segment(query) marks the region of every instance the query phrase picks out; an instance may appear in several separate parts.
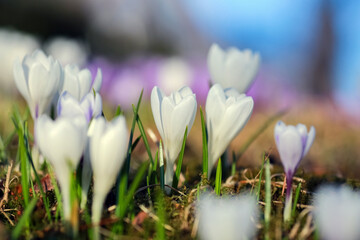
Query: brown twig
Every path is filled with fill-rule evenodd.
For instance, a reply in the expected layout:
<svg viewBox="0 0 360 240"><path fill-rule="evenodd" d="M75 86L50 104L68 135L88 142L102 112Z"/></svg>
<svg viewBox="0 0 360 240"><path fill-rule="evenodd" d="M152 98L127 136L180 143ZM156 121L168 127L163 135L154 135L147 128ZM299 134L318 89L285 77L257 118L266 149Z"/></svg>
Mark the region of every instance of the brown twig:
<svg viewBox="0 0 360 240"><path fill-rule="evenodd" d="M9 184L10 186L10 178L13 166L13 162L14 161L10 160L10 163L7 170L6 179L4 189L4 195L1 201L0 202L0 212L5 216L12 226L14 226L14 224L12 220L10 218L5 212L3 208L4 204L6 204L8 201L8 195L10 191Z"/></svg>
<svg viewBox="0 0 360 240"><path fill-rule="evenodd" d="M9 185L11 173L13 165L13 161L11 160L9 165L8 168L6 178L5 185L4 194L3 198L0 203L0 207L2 210L3 205L8 202L8 193L10 192Z"/></svg>

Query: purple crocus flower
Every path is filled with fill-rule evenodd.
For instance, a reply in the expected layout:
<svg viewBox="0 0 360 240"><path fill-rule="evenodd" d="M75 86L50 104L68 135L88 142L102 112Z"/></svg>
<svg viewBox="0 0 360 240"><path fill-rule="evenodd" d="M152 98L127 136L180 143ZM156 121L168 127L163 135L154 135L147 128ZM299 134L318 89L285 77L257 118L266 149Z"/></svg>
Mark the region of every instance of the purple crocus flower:
<svg viewBox="0 0 360 240"><path fill-rule="evenodd" d="M308 133L306 125L300 124L294 126L290 125L286 126L281 120L276 125L274 130L275 140L285 172L287 181L286 202L285 201L284 220L286 221L290 220L291 207L292 197L292 179L295 172L299 164L301 159L306 155L310 148L314 140L315 136L315 129L312 125Z"/></svg>

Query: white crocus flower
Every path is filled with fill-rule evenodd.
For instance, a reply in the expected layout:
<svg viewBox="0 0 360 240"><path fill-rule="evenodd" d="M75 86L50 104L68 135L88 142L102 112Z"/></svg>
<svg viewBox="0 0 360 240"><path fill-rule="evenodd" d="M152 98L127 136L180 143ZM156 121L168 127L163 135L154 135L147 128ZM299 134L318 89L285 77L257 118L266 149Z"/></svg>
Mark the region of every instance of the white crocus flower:
<svg viewBox="0 0 360 240"><path fill-rule="evenodd" d="M64 82L62 92L65 91L69 92L70 94L80 101L83 97L94 89L95 92L99 92L102 84L102 73L99 68L96 75L93 81L90 71L88 69L84 69L80 70L76 65L67 65L64 69Z"/></svg>
<svg viewBox="0 0 360 240"><path fill-rule="evenodd" d="M241 51L233 47L226 50L221 49L217 44L213 44L209 50L207 59L208 67L212 84L219 83L224 88L234 88L240 93L245 93L248 89L252 83L255 77L259 67L260 63L260 56L258 53L254 53L248 49Z"/></svg>
<svg viewBox="0 0 360 240"><path fill-rule="evenodd" d="M32 53L35 49L39 48L39 43L37 39L33 36L20 32L0 28L0 74L0 89L1 93L5 94L10 97L16 93L16 88L13 75L13 67L14 63L17 58L23 59L24 55Z"/></svg>
<svg viewBox="0 0 360 240"><path fill-rule="evenodd" d="M115 182L119 172L124 162L126 156L128 143L128 132L125 119L123 116L118 116L110 122L107 122L103 116L93 120L90 127L92 130L90 138L90 156L94 179L94 197L92 205L92 220L93 224L98 224L101 218L102 207L107 194ZM98 236L98 225L95 229L95 236Z"/></svg>
<svg viewBox="0 0 360 240"><path fill-rule="evenodd" d="M301 160L308 152L314 140L315 136L315 129L312 125L308 133L306 125L300 124L294 126L290 125L286 126L281 120L276 125L274 130L274 134L275 140L285 172L287 181L287 185L286 200L284 214L284 220L286 221L290 220L291 207L292 195L292 179Z"/></svg>
<svg viewBox="0 0 360 240"><path fill-rule="evenodd" d="M360 239L360 196L359 192L354 192L348 187L341 186L343 187L326 186L321 188L315 195L314 208L314 212L317 228L318 226L321 239L332 240L344 239L351 240L355 240Z"/></svg>
<svg viewBox="0 0 360 240"><path fill-rule="evenodd" d="M209 91L206 102L206 113L208 137L208 178L210 178L211 170L214 164L225 151L231 141L235 138L245 125L251 116L254 104L253 99L245 94L239 94L235 89L231 88L223 90L223 88L218 84L214 84Z"/></svg>
<svg viewBox="0 0 360 240"><path fill-rule="evenodd" d="M63 199L63 207L65 220L69 221L71 216L70 195L70 176L76 168L84 151L86 140L87 123L84 117L68 118L62 117L58 118L54 121L50 119L47 115L43 115L38 118L36 132L37 142L40 150L45 157L49 160L53 167L60 185Z"/></svg>
<svg viewBox="0 0 360 240"><path fill-rule="evenodd" d="M252 239L257 232L256 223L258 219L259 211L256 200L253 196L246 195L223 199L206 195L202 200L201 197L197 207L197 216L199 220L199 231L200 239L213 240L223 239L222 240Z"/></svg>
<svg viewBox="0 0 360 240"><path fill-rule="evenodd" d="M62 37L57 37L52 39L45 44L45 51L49 54L55 57L64 67L68 64L75 64L83 67L87 60L88 54L86 47L83 42L73 39Z"/></svg>
<svg viewBox="0 0 360 240"><path fill-rule="evenodd" d="M30 55L25 56L22 62L18 59L15 61L13 70L15 82L18 89L27 102L31 112L33 119L37 119L41 114L48 110L52 100L59 90L62 85L62 68L58 61L54 60L51 56L47 57L42 51L36 50Z"/></svg>
<svg viewBox="0 0 360 240"><path fill-rule="evenodd" d="M161 89L155 86L152 91L151 96L151 107L155 123L163 141L166 161L165 184L172 185L174 171L173 166L176 159L180 151L186 127L188 127L188 132L190 132L192 126L195 118L197 108L197 104L195 95L189 87L184 87L179 90L174 92L169 96L165 96Z"/></svg>
<svg viewBox="0 0 360 240"><path fill-rule="evenodd" d="M72 117L80 115L85 116L88 123L94 118L101 116L102 112L102 101L101 97L99 93L90 92L85 95L81 101L79 101L69 93L66 90L60 97L58 102L57 109L57 115L60 116Z"/></svg>

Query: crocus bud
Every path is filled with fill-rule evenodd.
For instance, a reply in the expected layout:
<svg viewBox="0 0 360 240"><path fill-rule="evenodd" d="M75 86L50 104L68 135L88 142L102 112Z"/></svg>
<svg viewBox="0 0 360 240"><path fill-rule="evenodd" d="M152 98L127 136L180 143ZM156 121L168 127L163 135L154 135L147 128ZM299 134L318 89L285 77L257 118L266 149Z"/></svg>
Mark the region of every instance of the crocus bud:
<svg viewBox="0 0 360 240"><path fill-rule="evenodd" d="M235 138L245 125L251 116L254 104L253 99L245 94L239 94L235 89L231 88L223 90L219 84L214 84L209 91L206 102L206 113L208 137L208 178L210 177L211 169L216 161L226 149L232 140Z"/></svg>
<svg viewBox="0 0 360 240"><path fill-rule="evenodd" d="M213 44L209 50L207 59L208 67L210 74L210 79L212 84L219 83L224 88L229 88L233 87L240 93L245 93L248 89L252 83L255 77L259 67L260 63L260 57L258 53L254 53L248 49L241 51L235 48L230 48L225 51L218 46L217 44Z"/></svg>
<svg viewBox="0 0 360 240"><path fill-rule="evenodd" d="M317 191L315 195L314 208L315 221L320 233L321 239L332 240L344 239L353 240L360 239L360 194L351 190L349 187L345 186L340 187L326 186Z"/></svg>
<svg viewBox="0 0 360 240"><path fill-rule="evenodd" d="M94 197L92 207L92 222L97 225L100 221L103 204L106 196L115 182L121 167L122 166L126 156L128 143L128 132L125 119L123 116L118 116L110 122L107 122L104 117L100 117L92 121L91 124L92 132L90 138L90 158L93 171L94 181ZM98 235L98 226L95 229L95 235Z"/></svg>
<svg viewBox="0 0 360 240"><path fill-rule="evenodd" d="M289 220L290 216L292 196L292 179L301 160L308 152L314 140L315 136L315 129L312 125L308 133L306 126L302 124L295 126L290 125L286 126L281 120L276 124L274 132L275 140L285 172L287 181L287 190L284 217L285 221Z"/></svg>
<svg viewBox="0 0 360 240"><path fill-rule="evenodd" d="M165 96L161 89L155 86L152 91L151 96L151 107L155 123L163 141L166 160L165 183L171 186L174 172L173 167L174 163L180 151L186 127L188 127L188 131L189 133L195 118L197 107L196 97L195 96L189 87L184 87L179 90L174 92L169 96Z"/></svg>
<svg viewBox="0 0 360 240"><path fill-rule="evenodd" d="M229 240L244 239L252 239L256 232L256 223L258 219L259 211L256 200L253 196L247 195L239 196L226 199L217 198L210 196L205 196L202 200L200 197L200 201L197 207L197 216L199 220L199 234L201 239L212 240L224 239Z"/></svg>
<svg viewBox="0 0 360 240"><path fill-rule="evenodd" d="M13 70L15 82L18 89L27 102L33 119L37 119L41 114L48 110L52 100L59 90L62 85L62 68L58 61L54 60L51 56L47 57L41 50L36 50L30 55L26 55L21 63L19 59L14 62L14 66Z"/></svg>
<svg viewBox="0 0 360 240"><path fill-rule="evenodd" d="M96 75L93 81L90 71L88 69L84 69L80 70L76 65L67 65L64 69L64 82L63 86L62 91L67 91L79 101L83 99L83 97L94 89L95 92L99 92L101 87L102 81L102 73L99 68Z"/></svg>
<svg viewBox="0 0 360 240"><path fill-rule="evenodd" d="M80 115L85 117L88 123L90 122L92 118L96 118L102 115L102 100L100 94L95 92L90 92L83 97L81 101L78 100L65 90L60 97L58 101L57 110L57 115L60 116L72 117Z"/></svg>
<svg viewBox="0 0 360 240"><path fill-rule="evenodd" d="M62 117L58 118L54 121L50 119L47 115L43 115L38 118L36 132L37 141L39 148L42 153L49 161L53 167L60 185L63 199L63 207L65 220L69 221L71 216L70 195L70 176L76 168L84 151L86 141L87 123L84 117L68 118Z"/></svg>

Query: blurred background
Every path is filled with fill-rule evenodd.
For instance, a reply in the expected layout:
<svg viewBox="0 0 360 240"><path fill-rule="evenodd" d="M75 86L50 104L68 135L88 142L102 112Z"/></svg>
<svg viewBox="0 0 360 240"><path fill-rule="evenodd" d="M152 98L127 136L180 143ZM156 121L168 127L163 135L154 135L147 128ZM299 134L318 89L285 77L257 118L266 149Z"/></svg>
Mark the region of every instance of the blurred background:
<svg viewBox="0 0 360 240"><path fill-rule="evenodd" d="M204 105L209 87L209 75L206 64L207 51L214 41L224 48L234 46L240 49L249 48L261 54L262 63L255 81L248 94L254 97L255 113L242 135L250 134L269 116L284 108L289 110L283 121L292 124L303 123L317 127L317 141L309 158L325 158L330 162L349 161L349 172L354 161L359 165L359 154L360 83L360 2L356 0L278 0L274 1L264 0L241 1L229 0L218 1L194 0L77 0L30 1L24 0L1 0L0 5L0 60L1 108L6 120L1 120L1 131L5 132L11 105L4 103L20 98L13 81L12 66L14 59L39 48L52 55L64 65L71 63L90 68L93 74L99 66L103 73L102 95L109 109L113 110L118 105L127 110L131 109L131 104L136 102L141 90L144 89L145 99L149 98L152 87L157 85L168 93L184 85L190 86L196 94L199 105ZM273 144L272 129L267 129L267 136L254 142L253 149L269 149L269 145ZM257 165L259 153L250 149L244 159L256 159ZM144 112L150 122L152 118L149 106ZM236 146L244 141L242 136L234 142ZM312 169L317 169L312 164L309 160Z"/></svg>

